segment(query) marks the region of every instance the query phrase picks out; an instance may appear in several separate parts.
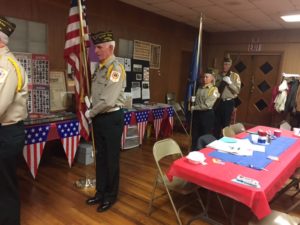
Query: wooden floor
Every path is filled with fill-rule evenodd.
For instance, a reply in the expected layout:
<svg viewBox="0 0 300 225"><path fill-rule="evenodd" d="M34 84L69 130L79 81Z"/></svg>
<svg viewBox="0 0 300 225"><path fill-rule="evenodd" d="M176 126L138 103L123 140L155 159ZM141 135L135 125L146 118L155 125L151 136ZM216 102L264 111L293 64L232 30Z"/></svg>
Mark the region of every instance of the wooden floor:
<svg viewBox="0 0 300 225"><path fill-rule="evenodd" d="M31 176L24 161L20 159L19 167L18 171L21 197L21 225L28 225L127 225L135 224L140 225L147 225L156 224L169 225L176 224L176 218L167 197L162 198L155 203L155 207L151 216L147 216L148 204L151 191L156 170L152 154L152 147L155 140L151 139L145 141L142 147L124 151L121 154L121 167L120 190L118 201L110 210L104 213L96 213L96 206L87 206L85 203L86 198L94 194L94 190L79 189L74 186L74 182L79 179L87 176L94 177L94 166L83 166L75 162L74 166L70 169L59 142L52 142L47 144L36 179L34 180ZM245 206L238 204L236 215L236 225L246 225L252 216L250 210ZM223 215L219 205L212 199L213 203L210 208L211 216L224 224L228 224L228 220ZM291 203L290 197L286 195L275 202L271 208L282 210L286 209ZM193 207L187 209L182 212L182 220L184 224L194 215L198 212L199 206L193 204ZM180 145L183 151L187 150L189 142L185 135L178 133L174 133L173 137ZM232 203L231 199L223 198L227 210L231 209ZM192 225L204 225L209 224L197 219ZM206 196L207 191L203 190L200 193L204 199ZM300 215L299 209L295 209L295 213Z"/></svg>

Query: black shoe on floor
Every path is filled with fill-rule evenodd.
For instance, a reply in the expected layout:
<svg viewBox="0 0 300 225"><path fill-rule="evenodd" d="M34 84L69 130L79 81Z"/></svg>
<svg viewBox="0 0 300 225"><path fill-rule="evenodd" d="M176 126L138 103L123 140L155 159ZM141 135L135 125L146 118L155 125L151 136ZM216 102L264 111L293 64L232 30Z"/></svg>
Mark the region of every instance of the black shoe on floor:
<svg viewBox="0 0 300 225"><path fill-rule="evenodd" d="M115 202L110 201L106 201L104 202L99 204L98 209L97 207L97 212L102 212L107 211L110 207L111 209L111 207Z"/></svg>
<svg viewBox="0 0 300 225"><path fill-rule="evenodd" d="M90 198L89 197L86 201L86 204L89 205L94 205L102 202L102 198L100 197L95 196Z"/></svg>

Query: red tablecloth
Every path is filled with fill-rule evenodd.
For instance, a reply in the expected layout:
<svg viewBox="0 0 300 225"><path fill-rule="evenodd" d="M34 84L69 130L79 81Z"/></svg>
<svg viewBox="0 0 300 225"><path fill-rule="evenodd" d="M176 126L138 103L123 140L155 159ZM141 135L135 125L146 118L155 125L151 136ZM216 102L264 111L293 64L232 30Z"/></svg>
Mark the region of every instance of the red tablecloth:
<svg viewBox="0 0 300 225"><path fill-rule="evenodd" d="M295 170L296 168L300 166L300 138L296 138L299 139L290 147L280 155L279 161L274 161L265 168L269 171L260 170L256 170L228 162L227 161L224 165L213 163L212 159L208 154L214 150L210 148L206 148L200 151L205 154L207 165L205 166L198 164L197 165L189 163L185 157L177 160L173 163L168 172L169 179L175 176L203 187L218 193L220 193L246 205L251 209L258 219L261 219L266 216L271 212L269 202L282 187ZM233 182L232 179L236 178L238 174L258 180L261 186L260 188L251 187ZM260 129L269 130L273 131L275 128L259 126L248 130L254 132ZM282 130L282 135L288 137L295 137L291 131L286 131ZM246 136L246 133L242 133L236 137L241 138Z"/></svg>

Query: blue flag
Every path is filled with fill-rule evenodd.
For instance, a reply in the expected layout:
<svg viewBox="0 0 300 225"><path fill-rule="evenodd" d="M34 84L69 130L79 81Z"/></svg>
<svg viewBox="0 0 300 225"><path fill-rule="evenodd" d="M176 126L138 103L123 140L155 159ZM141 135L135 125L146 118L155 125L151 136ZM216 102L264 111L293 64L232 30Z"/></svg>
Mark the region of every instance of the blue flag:
<svg viewBox="0 0 300 225"><path fill-rule="evenodd" d="M193 95L194 87L197 83L199 77L200 63L200 53L198 53L198 38L197 38L194 45L192 60L192 63L190 67L190 73L188 79L186 91L184 108L186 117L186 118L189 122L190 114L188 107L189 101L192 95Z"/></svg>

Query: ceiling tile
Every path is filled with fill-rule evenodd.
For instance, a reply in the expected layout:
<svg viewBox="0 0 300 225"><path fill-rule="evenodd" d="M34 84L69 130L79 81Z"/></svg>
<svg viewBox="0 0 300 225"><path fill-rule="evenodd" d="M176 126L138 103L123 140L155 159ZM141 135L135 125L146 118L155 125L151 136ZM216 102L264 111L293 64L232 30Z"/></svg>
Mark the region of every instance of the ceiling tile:
<svg viewBox="0 0 300 225"><path fill-rule="evenodd" d="M199 27L199 22L200 14L203 13L203 24L204 30L215 32L216 31L231 31L235 29L236 31L243 30L243 31L250 30L287 29L300 28L300 23L286 23L280 19L280 15L296 12L300 12L300 0L119 0L137 7L169 18L195 27Z"/></svg>
<svg viewBox="0 0 300 225"><path fill-rule="evenodd" d="M165 2L157 3L150 4L157 8L170 12L177 15L182 15L192 13L196 13L191 10L191 9L181 5L175 2L171 2L173 1L169 2Z"/></svg>
<svg viewBox="0 0 300 225"><path fill-rule="evenodd" d="M199 7L207 6L211 6L215 4L207 0L173 0L173 1L178 3L182 5L184 5L190 8Z"/></svg>
<svg viewBox="0 0 300 225"><path fill-rule="evenodd" d="M237 10L247 10L256 8L252 3L244 0L210 0L216 4L216 5L233 12Z"/></svg>
<svg viewBox="0 0 300 225"><path fill-rule="evenodd" d="M265 0L261 1L256 1L252 3L259 9L267 14L279 13L283 11L292 11L296 9L292 3L288 0L282 0L278 1L270 0Z"/></svg>
<svg viewBox="0 0 300 225"><path fill-rule="evenodd" d="M200 13L202 12L204 14L205 18L206 16L217 19L228 18L233 18L236 16L229 12L228 11L216 6L211 6L207 7L201 7L199 8L197 7L193 9L197 11Z"/></svg>
<svg viewBox="0 0 300 225"><path fill-rule="evenodd" d="M253 23L251 24L256 23L259 21L272 20L267 15L263 13L259 10L255 9L251 9L253 10L239 11L238 11L234 13L240 17L238 18L240 18L247 21Z"/></svg>

